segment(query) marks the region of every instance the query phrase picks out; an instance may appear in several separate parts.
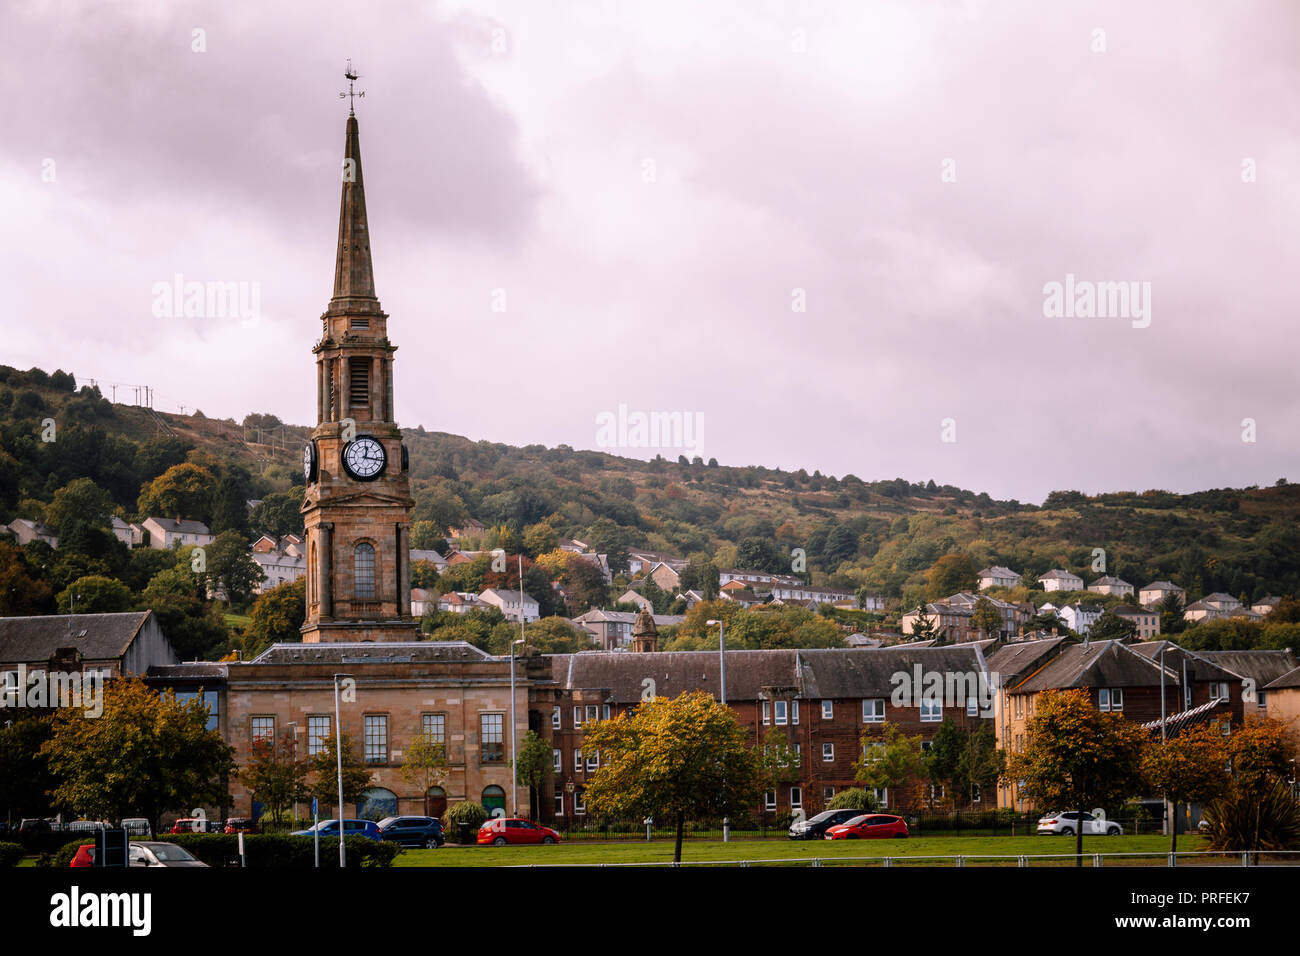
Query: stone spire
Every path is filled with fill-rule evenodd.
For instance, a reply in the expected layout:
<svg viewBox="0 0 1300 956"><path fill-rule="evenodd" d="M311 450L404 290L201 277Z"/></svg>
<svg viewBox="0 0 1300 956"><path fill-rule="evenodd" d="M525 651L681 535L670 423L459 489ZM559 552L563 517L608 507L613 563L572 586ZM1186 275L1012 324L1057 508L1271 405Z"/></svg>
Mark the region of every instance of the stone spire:
<svg viewBox="0 0 1300 956"><path fill-rule="evenodd" d="M635 619L632 635L633 639L632 650L639 653L653 653L658 651L658 637L657 628L653 616L649 611L642 609Z"/></svg>
<svg viewBox="0 0 1300 956"><path fill-rule="evenodd" d="M349 115L346 126L345 155L341 171L342 189L334 290L327 314L380 312L380 306L375 293L357 120L355 115Z"/></svg>

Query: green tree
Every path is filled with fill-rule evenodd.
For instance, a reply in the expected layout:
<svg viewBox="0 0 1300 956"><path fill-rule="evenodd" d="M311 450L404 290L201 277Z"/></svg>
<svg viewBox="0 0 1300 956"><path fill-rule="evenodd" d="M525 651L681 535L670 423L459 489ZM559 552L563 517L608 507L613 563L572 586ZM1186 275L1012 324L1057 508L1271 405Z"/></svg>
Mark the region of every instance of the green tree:
<svg viewBox="0 0 1300 956"><path fill-rule="evenodd" d="M49 770L48 757L41 748L52 735L52 716L29 710L12 719L12 710L6 718L5 725L0 725L0 807L8 819L49 816L50 806L49 793L58 783Z"/></svg>
<svg viewBox="0 0 1300 956"><path fill-rule="evenodd" d="M926 770L920 735L909 737L895 724L887 722L881 726L882 734L866 734L861 738L862 755L855 764L856 780L873 789L891 789L905 792L907 785L924 777ZM910 798L906 796L897 802L905 809L909 804Z"/></svg>
<svg viewBox="0 0 1300 956"><path fill-rule="evenodd" d="M406 750L399 774L409 784L419 786L422 797L427 801L429 791L432 787L442 785L451 769L445 745L424 733L418 733L412 739Z"/></svg>
<svg viewBox="0 0 1300 956"><path fill-rule="evenodd" d="M305 576L292 581L285 582L268 589L256 598L251 609L249 632L252 642L246 649L251 653L256 653L275 643L295 643L301 641L301 628L305 621L305 602L306 580Z"/></svg>
<svg viewBox="0 0 1300 956"><path fill-rule="evenodd" d="M557 654L574 653L595 648L590 635L580 631L565 618L553 616L526 623L524 633L528 647L535 649L539 654Z"/></svg>
<svg viewBox="0 0 1300 956"><path fill-rule="evenodd" d="M530 819L538 819L539 794L547 778L553 771L553 759L552 748L548 742L530 729L519 747L516 756L515 780L518 785L528 787L530 798Z"/></svg>
<svg viewBox="0 0 1300 956"><path fill-rule="evenodd" d="M59 613L116 613L130 610L135 602L129 589L121 581L101 575L87 575L77 579L60 592L57 598Z"/></svg>
<svg viewBox="0 0 1300 956"><path fill-rule="evenodd" d="M88 478L75 479L54 493L53 499L46 509L46 521L57 533L61 539L71 538L79 528L89 527L108 531L114 505L111 495Z"/></svg>
<svg viewBox="0 0 1300 956"><path fill-rule="evenodd" d="M136 678L121 678L102 687L102 714L83 708L64 708L55 713L52 736L40 749L60 783L51 794L55 801L90 819L117 821L127 816L142 815L149 819L156 833L162 814L204 803L228 804L227 781L234 768L233 751L216 731L207 730L208 709L199 697L180 703L170 689L159 695Z"/></svg>
<svg viewBox="0 0 1300 956"><path fill-rule="evenodd" d="M237 531L224 531L205 550L206 569L203 573L208 592L223 598L232 605L240 606L248 602L252 596L253 590L264 578L264 572L251 557L246 540Z"/></svg>
<svg viewBox="0 0 1300 956"><path fill-rule="evenodd" d="M540 556L556 549L558 545L559 535L551 525L543 523L537 523L526 526L523 533L523 547L528 556L535 559Z"/></svg>
<svg viewBox="0 0 1300 956"><path fill-rule="evenodd" d="M213 494L211 530L215 535L229 530L236 532L243 538L248 539L250 531L250 515L247 503L251 490L251 478L246 469L231 466L218 480Z"/></svg>
<svg viewBox="0 0 1300 956"><path fill-rule="evenodd" d="M1010 755L1006 772L1012 779L1023 781L1023 793L1042 807L1057 807L1085 812L1089 806L1120 804L1142 791L1141 757L1147 738L1143 729L1118 714L1098 712L1086 690L1047 691L1040 695L1036 714L1028 723L1026 749ZM1076 865L1082 866L1082 825L1076 828Z"/></svg>
<svg viewBox="0 0 1300 956"><path fill-rule="evenodd" d="M338 807L338 761L334 735L329 735L322 743L321 747L311 759L311 770L315 780L307 788L309 795L315 798L320 806L334 806L340 819L349 817L342 807ZM342 797L344 805L359 802L364 792L371 784L372 773L356 753L349 735L342 734Z"/></svg>
<svg viewBox="0 0 1300 956"><path fill-rule="evenodd" d="M985 639L999 635L1003 625L1003 616L989 598L982 596L977 601L972 613L971 626L978 631Z"/></svg>
<svg viewBox="0 0 1300 956"><path fill-rule="evenodd" d="M210 520L211 505L217 482L209 469L187 462L171 467L143 487L137 503L137 510L143 516L186 519L206 522Z"/></svg>
<svg viewBox="0 0 1300 956"><path fill-rule="evenodd" d="M1137 630L1135 624L1132 620L1119 616L1108 610L1099 617L1089 630L1089 639L1094 640L1108 640L1131 641L1136 635Z"/></svg>
<svg viewBox="0 0 1300 956"><path fill-rule="evenodd" d="M746 813L759 798L759 753L746 742L747 735L732 710L703 692L690 692L673 699L655 698L639 705L633 713L587 725L583 748L601 752L601 768L587 781L586 798L589 813L625 817L659 817L673 820L677 829L673 861L680 862L685 819L736 816Z"/></svg>
<svg viewBox="0 0 1300 956"><path fill-rule="evenodd" d="M312 769L312 761L299 753L296 733L287 730L279 739L261 738L252 743L249 762L239 771L239 777L255 799L265 805L273 822L277 825L282 823L285 811L307 796L306 779Z"/></svg>
<svg viewBox="0 0 1300 956"><path fill-rule="evenodd" d="M288 534L303 535L303 520L301 509L303 494L301 489L296 488L283 492L277 492L265 495L253 509L249 516L249 531L251 535L258 536L265 534L277 539Z"/></svg>
<svg viewBox="0 0 1300 956"><path fill-rule="evenodd" d="M851 787L838 791L825 805L822 810L860 810L865 813L878 811L880 807L879 802L873 793L860 787Z"/></svg>

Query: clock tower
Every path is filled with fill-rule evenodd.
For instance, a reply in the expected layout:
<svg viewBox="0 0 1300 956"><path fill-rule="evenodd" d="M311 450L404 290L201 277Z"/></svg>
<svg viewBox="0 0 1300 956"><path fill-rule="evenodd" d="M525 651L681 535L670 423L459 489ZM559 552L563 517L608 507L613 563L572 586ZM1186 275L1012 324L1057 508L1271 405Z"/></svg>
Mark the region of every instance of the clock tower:
<svg viewBox="0 0 1300 956"><path fill-rule="evenodd" d="M387 336L386 317L375 294L357 121L351 110L347 119L334 290L322 320L322 336L313 348L317 366L317 424L302 453L306 488L303 507L307 554L306 618L302 630L304 643L416 640L419 624L411 617L409 578L409 513L411 506L406 450L395 420L393 401L393 357L396 349Z"/></svg>

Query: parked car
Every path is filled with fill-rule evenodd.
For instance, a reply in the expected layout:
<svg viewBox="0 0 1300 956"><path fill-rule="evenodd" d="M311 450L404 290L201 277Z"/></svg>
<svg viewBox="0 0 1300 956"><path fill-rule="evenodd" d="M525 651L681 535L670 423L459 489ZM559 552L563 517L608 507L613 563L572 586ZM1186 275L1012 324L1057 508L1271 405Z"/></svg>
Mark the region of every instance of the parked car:
<svg viewBox="0 0 1300 956"><path fill-rule="evenodd" d="M906 838L910 836L905 820L899 816L887 814L863 814L850 820L845 823L830 827L825 834L825 840L835 840L890 838Z"/></svg>
<svg viewBox="0 0 1300 956"><path fill-rule="evenodd" d="M1078 831L1080 814L1078 810L1046 814L1038 820L1037 834L1062 835L1075 835ZM1123 831L1121 825L1088 812L1083 812L1082 817L1084 835L1105 835L1112 836L1121 835Z"/></svg>
<svg viewBox="0 0 1300 956"><path fill-rule="evenodd" d="M208 826L208 821L204 818L194 817L192 818L179 818L171 827L169 832L173 834L190 833L202 833L211 832Z"/></svg>
<svg viewBox="0 0 1300 956"><path fill-rule="evenodd" d="M33 836L39 834L46 834L51 832L51 827L50 822L42 818L25 818L20 821L17 832L21 836Z"/></svg>
<svg viewBox="0 0 1300 956"><path fill-rule="evenodd" d="M182 868L207 867L208 864L201 862L186 850L176 844L152 841L148 842L133 842L129 846L128 864L132 867L171 867Z"/></svg>
<svg viewBox="0 0 1300 956"><path fill-rule="evenodd" d="M93 867L96 849L95 844L80 844L70 863L70 867Z"/></svg>
<svg viewBox="0 0 1300 956"><path fill-rule="evenodd" d="M251 833L256 834L261 832L259 824L250 818L231 818L226 821L224 827L224 833L228 834L247 833Z"/></svg>
<svg viewBox="0 0 1300 956"><path fill-rule="evenodd" d="M439 848L446 842L441 822L436 817L418 816L397 817L384 818L377 824L383 841L396 842L403 846L422 847L428 849Z"/></svg>
<svg viewBox="0 0 1300 956"><path fill-rule="evenodd" d="M382 837L378 827L375 822L367 820L347 819L343 821L345 836L362 836L377 841L381 841ZM314 836L318 831L321 837L335 837L339 835L339 821L334 819L320 821L316 826L304 830L296 831L291 835L300 836Z"/></svg>
<svg viewBox="0 0 1300 956"><path fill-rule="evenodd" d="M121 828L126 830L130 834L143 836L147 838L152 836L152 828L150 822L144 818L124 818L121 822Z"/></svg>
<svg viewBox="0 0 1300 956"><path fill-rule="evenodd" d="M480 828L477 835L477 844L484 845L555 844L559 842L560 837L558 832L530 821L517 818L493 818L485 822Z"/></svg>
<svg viewBox="0 0 1300 956"><path fill-rule="evenodd" d="M819 839L823 838L828 828L845 823L868 812L860 809L838 809L823 811L810 818L793 823L789 828L788 835L790 839L798 840Z"/></svg>

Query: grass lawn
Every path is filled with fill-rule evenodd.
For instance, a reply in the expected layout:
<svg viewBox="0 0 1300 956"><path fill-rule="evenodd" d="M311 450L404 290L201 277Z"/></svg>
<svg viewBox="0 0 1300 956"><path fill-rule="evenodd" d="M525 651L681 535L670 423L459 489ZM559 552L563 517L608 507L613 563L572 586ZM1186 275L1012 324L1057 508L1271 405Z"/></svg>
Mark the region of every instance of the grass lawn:
<svg viewBox="0 0 1300 956"><path fill-rule="evenodd" d="M251 623L251 616L247 614L241 614L229 612L225 612L223 616L227 626L244 630L248 628Z"/></svg>
<svg viewBox="0 0 1300 956"><path fill-rule="evenodd" d="M817 857L829 866L851 857L872 857L872 861L858 865L878 865L875 861L886 856L902 859L922 856L1073 854L1075 839L1040 836L1010 837L933 836L896 840L864 841L792 841L783 839L747 840L724 843L720 840L688 840L683 843L683 862L779 860L802 865ZM476 866L630 864L672 862L673 841L592 843L585 841L551 846L488 847L448 845L436 850L404 850L395 861L394 866ZM1160 858L1141 858L1140 865L1163 865L1169 837L1158 835L1084 838L1084 853L1161 853ZM1179 851L1203 849L1204 837L1184 835L1179 838ZM967 865L1017 865L1014 861L969 861ZM1073 859L1059 859L1030 865L1073 865ZM952 860L935 860L911 865L952 866ZM1121 860L1107 860L1105 865L1121 865Z"/></svg>

